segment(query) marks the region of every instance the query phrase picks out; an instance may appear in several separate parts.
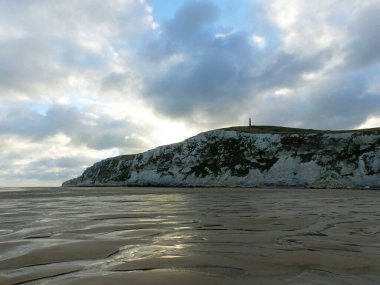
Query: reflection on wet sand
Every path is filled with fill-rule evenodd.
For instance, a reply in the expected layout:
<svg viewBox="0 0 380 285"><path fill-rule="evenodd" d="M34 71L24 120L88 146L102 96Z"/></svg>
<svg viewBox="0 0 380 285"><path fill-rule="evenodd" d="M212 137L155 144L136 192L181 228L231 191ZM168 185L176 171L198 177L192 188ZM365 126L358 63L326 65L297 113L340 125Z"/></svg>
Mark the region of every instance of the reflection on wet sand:
<svg viewBox="0 0 380 285"><path fill-rule="evenodd" d="M380 215L377 208L380 203L380 192L370 191L290 189L186 189L148 188L108 188L72 189L47 188L39 189L0 191L0 284L195 284L380 284Z"/></svg>

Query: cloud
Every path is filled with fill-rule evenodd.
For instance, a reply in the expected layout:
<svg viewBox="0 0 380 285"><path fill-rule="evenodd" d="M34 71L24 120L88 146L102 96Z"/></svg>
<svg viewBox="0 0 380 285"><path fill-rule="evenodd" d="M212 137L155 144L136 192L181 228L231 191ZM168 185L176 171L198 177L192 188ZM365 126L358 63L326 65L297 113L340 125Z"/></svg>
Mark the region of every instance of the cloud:
<svg viewBox="0 0 380 285"><path fill-rule="evenodd" d="M380 12L380 3L373 3L375 4L369 5L360 11L353 25L352 34L352 39L348 45L347 50L347 61L350 66L360 68L371 65L380 63L380 38L377 33L380 29L380 20L379 16Z"/></svg>
<svg viewBox="0 0 380 285"><path fill-rule="evenodd" d="M49 157L39 158L37 154L31 153L30 150L19 150L12 154L16 154L16 155L8 156L1 155L0 170L2 174L0 178L0 183L10 185L18 185L24 181L29 187L31 182L37 182L37 185L53 183L59 185L63 181L76 176L87 167L103 157L91 157L91 156L78 153L74 156L71 153L67 154L63 153L59 154L55 153L50 149ZM18 155L20 153L23 155Z"/></svg>
<svg viewBox="0 0 380 285"><path fill-rule="evenodd" d="M249 85L250 62L254 59L246 53L250 53L246 46L247 42L240 43L237 41L244 41L242 35L236 35L229 39L217 39L210 41L209 45L202 50L195 50L187 54L188 59L175 65L164 74L146 82L148 98L152 100L159 111L166 113L173 116L188 116L197 110L201 110L206 107L212 104L217 104L230 96L240 97ZM241 56L248 55L244 63L237 55L239 52ZM235 45L235 49L230 49L229 45Z"/></svg>
<svg viewBox="0 0 380 285"><path fill-rule="evenodd" d="M294 85L302 83L303 79L301 75L321 69L329 58L330 54L329 52L322 52L314 55L304 56L282 52L279 52L273 56L272 61L254 78L255 82L255 85L259 91L272 90L283 87L291 88Z"/></svg>
<svg viewBox="0 0 380 285"><path fill-rule="evenodd" d="M12 110L2 116L0 120L0 133L5 134L18 136L36 141L40 141L49 137L61 134L65 135L70 139L73 146L78 145L84 145L93 149L126 148L134 149L142 147L146 144L133 135L136 131L140 132L144 130L143 126L139 126L134 123L123 120L117 120L105 115L96 115L85 111L81 111L77 108L63 105L54 105L49 108L45 114L23 108Z"/></svg>
<svg viewBox="0 0 380 285"><path fill-rule="evenodd" d="M51 47L42 41L23 38L0 43L0 59L2 63L0 70L0 83L1 97L8 96L8 91L17 91L24 94L35 93L39 91L42 87L46 87L48 82L53 85L57 85L64 74L64 72L57 62L55 61L56 53Z"/></svg>
<svg viewBox="0 0 380 285"><path fill-rule="evenodd" d="M94 0L72 1L64 0L56 3L46 0L38 1L0 1L0 59L2 63L0 69L0 96L5 97L11 94L16 99L45 100L47 92L49 99L57 98L74 89L88 89L97 90L101 78L113 72L124 72L124 62L120 58L120 54L124 55L128 53L133 40L154 29L155 25L149 6L143 1L124 0L106 1Z"/></svg>
<svg viewBox="0 0 380 285"><path fill-rule="evenodd" d="M267 44L266 43L266 39L264 37L254 34L252 37L252 43L256 45L261 49L265 49Z"/></svg>
<svg viewBox="0 0 380 285"><path fill-rule="evenodd" d="M37 142L30 141L23 137L6 134L0 134L0 148L4 150L0 154L0 170L1 174L0 181L0 185L25 185L30 186L37 185L59 185L63 178L66 179L74 176L81 171L87 166L106 155L111 155L103 151L96 152L92 151L84 151L85 147L79 146L73 148L66 144L68 139L62 135L58 135L41 140Z"/></svg>
<svg viewBox="0 0 380 285"><path fill-rule="evenodd" d="M257 96L255 113L257 122L319 128L354 128L364 123L368 118L379 116L380 94L376 84L379 67L378 38L375 34L380 22L377 16L379 9L378 1L355 1L345 2L333 0L311 1L292 0L285 2L280 0L268 1L255 0L254 3L262 6L268 19L278 30L279 50L288 57L287 64L277 64L278 67L270 70L281 75L277 77L268 72L264 73L260 82L269 83L267 88L261 88L261 95ZM286 96L279 96L277 91L283 89L290 90ZM278 80L265 80L265 78L278 78ZM276 88L270 90L271 85ZM276 89L282 84L282 88Z"/></svg>
<svg viewBox="0 0 380 285"><path fill-rule="evenodd" d="M280 34L279 38L281 47L284 51L301 55L318 53L333 46L335 50L339 50L341 46L345 42L344 35L345 27L350 23L352 11L360 5L360 1L353 0L349 2L345 2L333 0L309 1L295 0L284 1L280 0L267 1L260 0L253 0L252 2L263 7L263 11L267 18L278 30Z"/></svg>
<svg viewBox="0 0 380 285"><path fill-rule="evenodd" d="M226 30L222 23L223 16L218 8L210 2L205 1L185 5L169 20L161 25L160 33L156 39L150 42L140 55L141 60L157 66L156 71L145 77L145 99L161 114L186 120L189 124L215 126L240 121L254 113L258 122L321 128L351 128L359 125L371 115L376 115L376 109L379 104L376 95L369 96L369 89L374 85L376 69L357 69L359 63L364 67L377 63L378 57L377 38L374 34L378 25L377 9L378 5L371 1L364 5L360 0L347 3L331 0L312 2L293 0L285 5L282 1L254 1L265 8L267 19L258 18L261 22L253 22L251 29L235 27ZM275 38L269 38L265 47L252 43L252 35L260 34L260 30L267 30L263 26L274 31ZM291 96L278 97L278 90L291 90ZM202 14L193 11L203 10ZM255 25L262 27L256 30Z"/></svg>
<svg viewBox="0 0 380 285"><path fill-rule="evenodd" d="M173 20L169 21L165 24L165 30L168 37L177 43L181 43L189 45L193 45L197 43L200 37L202 39L202 33L208 33L209 24L215 22L218 17L219 12L217 7L209 2L196 2L184 5L177 11L175 15Z"/></svg>
<svg viewBox="0 0 380 285"><path fill-rule="evenodd" d="M230 121L248 111L245 105L248 99L253 100L262 93L280 88L289 88L303 82L302 75L322 68L331 55L328 50L309 55L301 55L284 51L279 48L264 48L252 44L252 35L255 31L247 30L233 30L227 33L219 21L219 9L210 2L196 2L192 4L187 4L178 11L173 18L162 25L158 39L150 42L140 55L142 61L147 61L151 64L157 63L168 63L152 76L147 76L144 83L146 100L155 107L156 111L171 117L183 118L196 124L218 124ZM223 112L218 111L223 108Z"/></svg>
<svg viewBox="0 0 380 285"><path fill-rule="evenodd" d="M219 87L219 81L228 78L234 73L233 69L228 70L232 61L213 52L222 52L223 39L214 38L213 27L218 15L217 7L207 2L196 2L184 6L176 13L173 19L168 21L162 25L161 34L158 39L150 43L141 53L142 60L150 60L150 65L154 62L165 62L178 55L178 60L166 69L163 74L158 74L151 79L146 80L146 93L148 97L159 111L174 116L189 115L198 107L199 103L206 101L210 98L223 95ZM219 44L222 48L216 48ZM227 53L229 49L224 49Z"/></svg>
<svg viewBox="0 0 380 285"><path fill-rule="evenodd" d="M280 90L264 94L261 99L256 102L255 119L255 124L272 124L277 125L280 120L282 125L300 127L320 129L350 129L358 127L370 117L377 117L380 106L380 92L371 89L370 83L365 72L357 72L349 74L342 74L332 75L328 77L320 78L311 83L306 84L302 84L290 90Z"/></svg>
<svg viewBox="0 0 380 285"><path fill-rule="evenodd" d="M67 177L72 177L76 175L78 170L87 166L93 162L92 158L85 156L76 157L66 156L68 157L52 158L44 158L33 161L24 166L21 172L17 174L17 179L34 179L52 181L62 181L63 179L67 179Z"/></svg>
<svg viewBox="0 0 380 285"><path fill-rule="evenodd" d="M333 129L336 128L351 128L356 127L367 119L372 114L376 114L380 107L380 94L374 94L370 92L367 78L362 72L350 75L342 76L342 75L320 82L319 86L313 90L310 100L311 111L305 119L311 125L318 127L318 121L322 121L326 127ZM313 123L312 119L316 120Z"/></svg>
<svg viewBox="0 0 380 285"><path fill-rule="evenodd" d="M4 150L0 155L3 164L0 168L9 181L14 177L54 181L81 171L86 164L108 156L143 151L156 145L178 141L199 131L247 122L247 117L252 117L255 124L269 124L319 128L352 128L379 116L380 98L379 76L380 44L378 35L380 7L377 0L355 1L326 0L314 1L292 0L249 0L236 2L226 1L182 1L175 13L154 1L133 0L33 1L0 1L0 147ZM165 19L158 23L154 15L161 15Z"/></svg>

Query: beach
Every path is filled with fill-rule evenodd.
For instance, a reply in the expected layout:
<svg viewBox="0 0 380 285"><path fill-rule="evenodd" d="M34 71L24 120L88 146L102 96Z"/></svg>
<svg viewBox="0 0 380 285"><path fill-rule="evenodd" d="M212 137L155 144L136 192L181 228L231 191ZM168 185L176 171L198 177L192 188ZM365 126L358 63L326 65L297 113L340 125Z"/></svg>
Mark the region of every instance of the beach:
<svg viewBox="0 0 380 285"><path fill-rule="evenodd" d="M66 285L73 284L316 284L380 284L380 191L366 190L294 189L196 188L82 188L0 188L0 285L31 284Z"/></svg>

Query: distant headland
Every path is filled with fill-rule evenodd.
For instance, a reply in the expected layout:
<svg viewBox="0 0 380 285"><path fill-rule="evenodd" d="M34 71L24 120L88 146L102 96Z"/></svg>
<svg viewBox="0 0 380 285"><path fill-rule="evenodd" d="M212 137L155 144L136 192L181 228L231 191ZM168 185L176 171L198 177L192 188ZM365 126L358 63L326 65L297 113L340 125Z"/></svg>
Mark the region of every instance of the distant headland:
<svg viewBox="0 0 380 285"><path fill-rule="evenodd" d="M174 187L300 187L323 188L380 188L380 128L353 130L319 130L270 126L236 126L201 133L182 142L159 147L136 155L124 155L103 160L86 169L82 175L63 183L63 186L151 186Z"/></svg>

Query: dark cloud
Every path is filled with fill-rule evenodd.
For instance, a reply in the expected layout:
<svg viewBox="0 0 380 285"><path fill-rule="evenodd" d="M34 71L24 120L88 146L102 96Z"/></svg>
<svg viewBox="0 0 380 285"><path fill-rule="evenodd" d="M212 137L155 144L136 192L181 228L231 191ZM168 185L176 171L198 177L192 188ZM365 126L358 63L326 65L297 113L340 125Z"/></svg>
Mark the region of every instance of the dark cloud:
<svg viewBox="0 0 380 285"><path fill-rule="evenodd" d="M219 14L218 8L214 5L205 1L195 1L181 7L171 20L162 23L160 35L157 35L155 40L148 39L148 43L140 48L139 54L142 60L151 60L152 62L165 61L169 57L176 53L181 52L199 53L202 54L202 50L209 45L210 38L212 40L215 30L213 24L215 24Z"/></svg>
<svg viewBox="0 0 380 285"><path fill-rule="evenodd" d="M210 104L216 104L225 97L241 93L240 87L245 88L246 74L250 68L250 63L252 56L248 42L243 38L247 35L241 34L223 37L215 37L217 31L214 25L219 12L215 6L207 2L195 2L181 8L172 20L164 23L162 33L158 40L150 43L148 47L143 52L143 60L149 59L153 61L165 61L171 56L178 54L185 57L163 74L146 82L146 92L148 97L159 111L171 116L188 116ZM157 47L152 49L153 45Z"/></svg>
<svg viewBox="0 0 380 285"><path fill-rule="evenodd" d="M350 35L352 38L347 48L347 57L348 65L352 67L366 67L364 66L375 64L380 62L380 39L379 35L380 27L380 3L374 3L359 13L358 17L354 23Z"/></svg>
<svg viewBox="0 0 380 285"><path fill-rule="evenodd" d="M119 91L117 90L122 90L123 88L127 83L127 79L130 75L122 72L112 72L103 78L101 83L101 87L102 91L112 90Z"/></svg>
<svg viewBox="0 0 380 285"><path fill-rule="evenodd" d="M170 21L163 23L161 33L158 38L150 42L140 54L141 59L151 64L168 62L168 68L161 73L146 77L145 86L146 101L153 105L158 112L167 116L186 119L188 123L214 127L230 123L254 113L258 121L264 124L291 125L319 128L352 128L364 123L369 116L378 115L379 101L377 95L369 94L369 87L375 80L373 74L377 70L368 68L380 60L380 41L377 32L380 28L380 5L374 4L352 16L351 37L346 46L327 46L311 52L300 53L288 51L281 46L281 32L277 30L278 41L277 46L273 43L274 37L270 38L271 46L261 49L252 42L252 34L255 34L255 26L250 30L226 30L221 23L219 10L211 2L203 1L183 6ZM342 51L346 51L348 55L344 64L347 68L330 68L331 63L342 56ZM276 92L281 89L290 89L293 96L276 96ZM261 25L273 27L262 19ZM174 57L178 57L175 63L170 60Z"/></svg>
<svg viewBox="0 0 380 285"><path fill-rule="evenodd" d="M284 125L320 129L348 129L357 127L367 119L370 115L377 115L380 108L380 94L376 94L369 91L369 83L365 73L355 73L348 75L337 75L320 81L316 84L307 88L297 92L291 96L279 97L274 96L263 102L261 102L256 114L258 124L265 124Z"/></svg>
<svg viewBox="0 0 380 285"><path fill-rule="evenodd" d="M325 51L309 56L300 56L296 54L292 54L281 52L278 53L272 57L272 61L263 69L259 75L253 77L252 80L254 80L256 89L258 91L272 90L281 87L291 87L298 83L302 83L302 74L318 70L322 67L331 56L331 51Z"/></svg>
<svg viewBox="0 0 380 285"><path fill-rule="evenodd" d="M173 20L169 21L165 24L165 32L168 37L176 43L189 44L193 45L200 42L198 40L210 33L210 23L215 22L218 17L219 12L217 7L209 2L204 2L196 1L180 8L176 13Z"/></svg>
<svg viewBox="0 0 380 285"><path fill-rule="evenodd" d="M192 58L176 65L165 74L148 82L147 91L149 97L155 104L159 111L178 117L191 115L195 111L203 109L209 105L213 104L217 104L228 98L232 100L245 94L250 86L249 77L252 61L252 57L246 54L251 52L243 46L234 50L230 50L227 42L224 46L217 42L222 40L215 40L198 55L190 54ZM248 56L245 62L239 63L238 54L243 55L245 54Z"/></svg>
<svg viewBox="0 0 380 285"><path fill-rule="evenodd" d="M312 93L309 100L310 112L304 115L304 121L313 127L324 126L331 129L338 128L351 128L357 126L368 118L372 114L376 114L380 107L380 94L373 94L368 91L369 88L368 81L365 75L359 73L347 76L338 76L321 83Z"/></svg>
<svg viewBox="0 0 380 285"><path fill-rule="evenodd" d="M164 23L160 37L148 45L141 54L143 60L149 60L153 63L169 61L170 56L180 55L180 60L162 74L147 78L145 91L148 102L154 105L157 111L172 117L180 117L192 120L197 114L202 116L210 125L212 121L220 122L233 120L247 108L241 105L249 98L253 98L263 92L277 88L290 87L302 81L301 75L319 69L329 58L332 54L327 51L309 56L301 56L284 52L279 49L268 49L263 51L252 42L252 31L233 31L225 34L218 21L218 9L209 2L197 2L185 6L180 9L172 20Z"/></svg>
<svg viewBox="0 0 380 285"><path fill-rule="evenodd" d="M14 109L3 115L0 121L0 134L6 134L15 135L31 139L35 141L39 141L51 136L59 134L63 134L70 138L73 145L85 145L91 148L100 150L118 147L129 148L134 149L143 147L144 143L134 138L127 137L137 131L142 131L143 127L124 120L116 120L106 115L96 116L90 113L82 112L77 108L63 105L54 105L47 110L46 114L41 114L35 111L31 111L27 109Z"/></svg>

